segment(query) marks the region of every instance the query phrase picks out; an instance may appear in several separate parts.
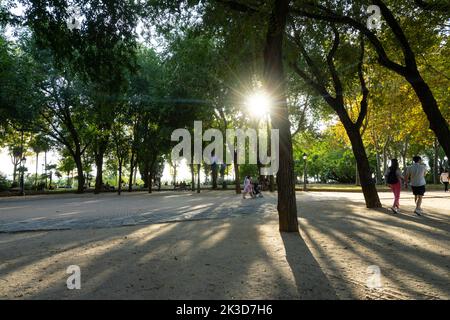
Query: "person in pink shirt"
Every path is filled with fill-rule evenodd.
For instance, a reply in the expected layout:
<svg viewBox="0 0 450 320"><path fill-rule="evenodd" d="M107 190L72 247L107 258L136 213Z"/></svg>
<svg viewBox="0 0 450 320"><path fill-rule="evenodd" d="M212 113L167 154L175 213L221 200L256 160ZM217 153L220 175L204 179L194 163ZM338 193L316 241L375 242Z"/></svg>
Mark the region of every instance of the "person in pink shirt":
<svg viewBox="0 0 450 320"><path fill-rule="evenodd" d="M399 168L398 160L396 159L392 159L391 161L391 165L386 171L385 176L387 185L390 187L394 195L394 203L391 209L394 213L399 213L399 203L402 183L403 177L401 172Z"/></svg>

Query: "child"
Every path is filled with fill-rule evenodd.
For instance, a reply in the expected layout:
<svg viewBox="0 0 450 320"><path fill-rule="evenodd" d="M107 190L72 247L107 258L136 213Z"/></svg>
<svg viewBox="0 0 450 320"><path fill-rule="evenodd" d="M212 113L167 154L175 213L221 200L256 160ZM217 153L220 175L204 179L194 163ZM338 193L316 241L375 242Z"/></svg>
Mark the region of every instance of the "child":
<svg viewBox="0 0 450 320"><path fill-rule="evenodd" d="M261 192L259 184L256 181L253 185L253 194L255 198L258 197L262 198L263 196Z"/></svg>

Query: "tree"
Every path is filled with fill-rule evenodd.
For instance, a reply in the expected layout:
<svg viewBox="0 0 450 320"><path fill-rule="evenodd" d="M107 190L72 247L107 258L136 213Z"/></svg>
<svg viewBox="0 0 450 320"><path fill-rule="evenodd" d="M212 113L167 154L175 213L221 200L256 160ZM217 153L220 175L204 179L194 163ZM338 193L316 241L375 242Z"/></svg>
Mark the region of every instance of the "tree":
<svg viewBox="0 0 450 320"><path fill-rule="evenodd" d="M349 15L359 8L364 1L356 1L352 2L349 8L330 8L325 5L308 2L302 5L305 7L301 9L295 6L290 9L293 14L314 19L327 21L335 23L345 24L359 31L370 41L376 52L380 64L405 78L414 90L421 103L422 108L428 119L430 126L446 153L450 158L450 130L447 122L440 111L438 104L431 89L423 77L419 69L415 53L411 41L407 35L407 29L402 27L394 12L385 4L389 1L375 0L370 3L379 6L381 13L394 37L397 48L402 52L402 64L398 63L393 59L389 57L387 50L387 46L377 34L369 29L365 23L361 22L361 17L354 18ZM436 25L425 25L425 22L421 27L432 34L436 32ZM449 19L448 11L442 10L443 14L438 16L438 20ZM427 16L428 21L436 21L436 15L433 17ZM416 12L415 8L408 7L412 12ZM405 7L399 8L404 13ZM422 2L421 7L427 8ZM416 29L414 29L414 38L416 34Z"/></svg>
<svg viewBox="0 0 450 320"><path fill-rule="evenodd" d="M349 96L346 101L344 92L345 88L345 83L336 66L336 61L339 47L343 46L341 33L335 26L331 26L334 39L328 52L325 57L319 57L320 64L312 58L305 45L306 39L305 34L299 34L297 26L293 25L294 38L293 41L298 47L298 49L308 68L309 72L302 69L296 61L291 64L296 73L324 99L327 103L337 114L344 127L347 134L350 140L355 158L357 163L357 167L367 207L372 208L381 207L381 205L373 179L368 158L365 149L361 134L361 130L367 115L369 91L366 84L363 69L365 49L363 37L360 40L360 51L357 66L357 73L360 90L361 99L359 105L359 112L353 121L347 107ZM327 66L326 72L318 65L323 64ZM329 86L333 88L334 94L327 88L329 82ZM348 58L349 54L348 49L344 53ZM311 47L314 49L320 52L317 48ZM325 34L328 30L325 27ZM331 79L326 75L328 73ZM316 31L315 34L321 33Z"/></svg>
<svg viewBox="0 0 450 320"><path fill-rule="evenodd" d="M76 168L76 165L72 157L69 156L69 152L66 149L62 150L62 158L59 163L57 169L60 172L66 173L67 175L67 180L66 187L72 187L73 182L70 177L70 173Z"/></svg>
<svg viewBox="0 0 450 320"><path fill-rule="evenodd" d="M34 91L36 92L34 105L40 116L36 118L35 122L38 129L52 139L54 143L61 145L65 148L73 159L76 165L78 174L78 186L77 193L84 193L85 180L83 166L83 157L87 149L92 143L94 135L94 130L90 116L92 105L89 99L87 89L80 80L67 69L60 71L56 69L48 52L37 49L30 44L35 61L35 84Z"/></svg>
<svg viewBox="0 0 450 320"><path fill-rule="evenodd" d="M35 177L34 186L37 191L38 188L38 172L39 154L43 152L47 152L50 148L50 143L48 139L45 136L41 135L36 135L32 140L30 143L30 146L36 156L36 164Z"/></svg>
<svg viewBox="0 0 450 320"><path fill-rule="evenodd" d="M128 132L129 128L125 125L126 121L119 118L112 128L112 142L115 155L116 159L118 163L118 195L121 195L122 189L122 175L124 164L128 160L130 153L131 142L131 138Z"/></svg>
<svg viewBox="0 0 450 320"><path fill-rule="evenodd" d="M250 38L259 42L260 53L263 57L264 63L262 64L264 85L276 103L273 113L273 128L280 130L280 150L279 157L280 169L277 176L278 190L278 208L280 220L280 231L298 232L298 227L293 168L291 132L286 99L284 71L282 61L282 48L289 1L285 0L276 0L267 5L255 4L246 4L236 1L213 1L205 3L193 2L185 2L174 4L169 4L164 1L150 1L150 11L149 15L153 15L155 21L161 21L161 17L156 17L162 12L175 15L175 18L168 21L175 21L179 25L184 23L188 25L191 24L189 17L196 13L189 12L193 7L201 13L205 22L202 26L214 31L222 36L224 43L228 43L228 48L233 47L234 52L241 52L242 44L242 34L246 34ZM178 14L181 5L188 9L188 14ZM265 38L260 37L261 33L254 31L256 30L264 32ZM234 42L232 46L229 45L232 38L239 41ZM170 29L170 22L164 29Z"/></svg>
<svg viewBox="0 0 450 320"><path fill-rule="evenodd" d="M85 0L73 1L80 9L80 16L75 18L85 19L80 25L80 29L69 30L65 20L70 17L70 11L65 1L49 1L31 0L26 15L27 23L35 34L39 47L50 49L59 67L68 67L79 75L90 89L89 96L93 104L91 116L96 129L93 144L95 148L95 159L97 171L96 177L95 192L100 193L102 186L102 178L103 160L108 144L111 132L111 128L120 106L120 102L126 89L126 74L134 69L136 43L135 30L139 8L133 0L119 1L100 0L90 1L88 6Z"/></svg>
<svg viewBox="0 0 450 320"><path fill-rule="evenodd" d="M280 231L289 232L298 232L298 227L297 210L295 192L295 183L292 144L286 94L286 81L284 73L283 60L283 44L290 1L286 0L275 0L273 6L268 23L267 35L264 53L264 84L275 104L271 114L273 128L279 130L280 137L279 150L279 170L277 174L279 226Z"/></svg>

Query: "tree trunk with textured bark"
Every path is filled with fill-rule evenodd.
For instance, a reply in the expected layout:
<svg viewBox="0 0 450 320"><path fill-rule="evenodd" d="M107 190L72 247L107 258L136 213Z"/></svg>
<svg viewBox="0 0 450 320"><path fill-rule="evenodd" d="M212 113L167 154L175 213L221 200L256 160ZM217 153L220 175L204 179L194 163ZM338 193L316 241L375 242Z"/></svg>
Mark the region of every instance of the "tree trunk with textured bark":
<svg viewBox="0 0 450 320"><path fill-rule="evenodd" d="M277 175L278 199L279 229L283 232L298 232L298 222L295 189L295 185L292 144L287 104L285 79L283 61L283 40L285 32L290 0L275 0L273 8L269 20L264 53L264 82L266 89L273 100L272 117L272 122L273 128L279 130L279 169Z"/></svg>

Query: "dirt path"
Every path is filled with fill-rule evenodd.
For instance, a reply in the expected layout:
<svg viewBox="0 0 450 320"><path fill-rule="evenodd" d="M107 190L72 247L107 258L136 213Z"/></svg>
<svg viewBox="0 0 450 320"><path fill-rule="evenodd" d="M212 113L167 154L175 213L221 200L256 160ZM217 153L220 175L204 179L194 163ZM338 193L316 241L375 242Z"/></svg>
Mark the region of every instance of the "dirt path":
<svg viewBox="0 0 450 320"><path fill-rule="evenodd" d="M281 299L450 299L450 199L439 194L431 195L424 207L428 214L422 218L411 215L411 199L406 196L404 214L393 216L385 210L366 210L359 194L298 194L301 231L301 235L279 234L273 196L267 196L260 205L266 210L244 213L230 218L94 229L84 229L0 234L0 299ZM68 290L66 286L66 267L77 264L81 269L82 290ZM369 275L367 268L374 265L380 268L382 289L370 289L366 286ZM390 194L382 194L383 204L390 204Z"/></svg>

